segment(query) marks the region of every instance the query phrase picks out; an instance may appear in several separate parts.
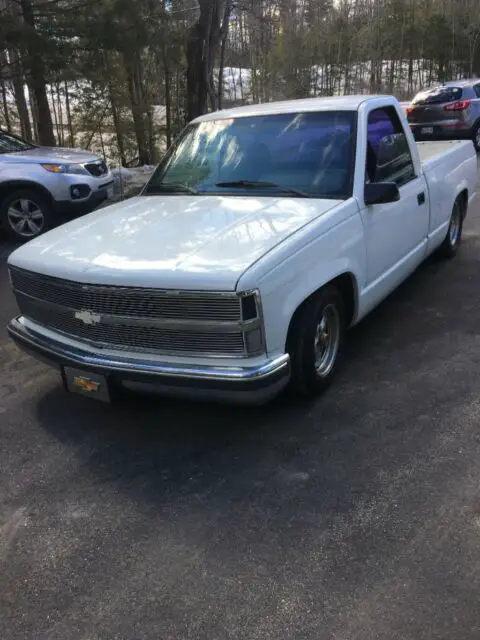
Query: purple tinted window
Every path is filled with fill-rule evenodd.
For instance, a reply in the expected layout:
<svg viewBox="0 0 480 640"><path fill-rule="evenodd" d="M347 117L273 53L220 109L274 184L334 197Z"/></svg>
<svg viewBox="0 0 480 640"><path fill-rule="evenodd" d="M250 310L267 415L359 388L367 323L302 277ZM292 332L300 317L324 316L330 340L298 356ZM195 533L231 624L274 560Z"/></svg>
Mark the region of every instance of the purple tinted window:
<svg viewBox="0 0 480 640"><path fill-rule="evenodd" d="M378 109L370 114L368 122L368 127L367 138L374 151L377 152L382 139L395 133L395 127L390 117L387 112L381 109Z"/></svg>
<svg viewBox="0 0 480 640"><path fill-rule="evenodd" d="M366 179L371 182L394 181L400 186L415 178L415 171L407 138L403 127L396 111L393 107L387 107L374 110L369 114L367 131Z"/></svg>

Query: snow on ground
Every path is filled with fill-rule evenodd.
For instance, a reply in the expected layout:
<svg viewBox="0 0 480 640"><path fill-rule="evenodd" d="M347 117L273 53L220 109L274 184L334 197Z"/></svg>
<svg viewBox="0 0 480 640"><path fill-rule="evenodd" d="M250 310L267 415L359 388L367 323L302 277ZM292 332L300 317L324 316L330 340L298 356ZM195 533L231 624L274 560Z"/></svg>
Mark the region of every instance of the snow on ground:
<svg viewBox="0 0 480 640"><path fill-rule="evenodd" d="M152 174L155 168L153 165L145 165L134 168L113 168L112 172L114 179L114 187L115 195L120 198L130 193L134 190L139 189L145 184Z"/></svg>

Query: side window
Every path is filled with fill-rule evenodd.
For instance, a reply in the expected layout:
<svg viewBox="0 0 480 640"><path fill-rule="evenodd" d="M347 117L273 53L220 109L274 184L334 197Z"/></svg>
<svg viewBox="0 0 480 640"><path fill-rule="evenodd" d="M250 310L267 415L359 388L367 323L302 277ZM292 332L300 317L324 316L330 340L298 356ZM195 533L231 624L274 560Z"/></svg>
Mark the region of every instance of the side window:
<svg viewBox="0 0 480 640"><path fill-rule="evenodd" d="M477 97L480 98L480 84L478 84L473 87Z"/></svg>
<svg viewBox="0 0 480 640"><path fill-rule="evenodd" d="M367 126L366 182L395 182L399 187L415 178L415 171L407 139L400 120L394 107L385 107L372 111L369 115Z"/></svg>

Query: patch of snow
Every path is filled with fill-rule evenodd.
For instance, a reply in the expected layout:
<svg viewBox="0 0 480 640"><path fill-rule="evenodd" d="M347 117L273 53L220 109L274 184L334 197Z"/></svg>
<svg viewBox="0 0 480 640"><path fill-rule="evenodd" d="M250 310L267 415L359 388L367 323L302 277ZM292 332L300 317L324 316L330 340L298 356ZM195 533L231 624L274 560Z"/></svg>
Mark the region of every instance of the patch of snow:
<svg viewBox="0 0 480 640"><path fill-rule="evenodd" d="M114 191L116 195L120 196L135 188L141 188L148 180L155 169L155 166L149 165L143 165L143 166L132 168L115 168L111 169L114 180Z"/></svg>

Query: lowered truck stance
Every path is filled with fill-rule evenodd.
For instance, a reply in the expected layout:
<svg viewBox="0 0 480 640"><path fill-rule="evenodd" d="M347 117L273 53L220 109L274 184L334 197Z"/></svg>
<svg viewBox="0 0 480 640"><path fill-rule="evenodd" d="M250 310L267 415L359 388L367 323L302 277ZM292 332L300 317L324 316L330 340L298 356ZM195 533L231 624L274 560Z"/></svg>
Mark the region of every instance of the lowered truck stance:
<svg viewBox="0 0 480 640"><path fill-rule="evenodd" d="M472 141L416 144L399 103L388 95L303 100L243 107L202 116L187 126L139 196L54 229L16 250L9 258L10 276L21 314L9 323L9 334L20 347L60 370L66 389L106 401L124 386L159 391L163 394L250 403L268 401L287 386L306 397L321 394L333 380L342 354L346 329L359 321L434 252L447 259L455 256L461 240L463 224L476 190L476 157Z"/></svg>

